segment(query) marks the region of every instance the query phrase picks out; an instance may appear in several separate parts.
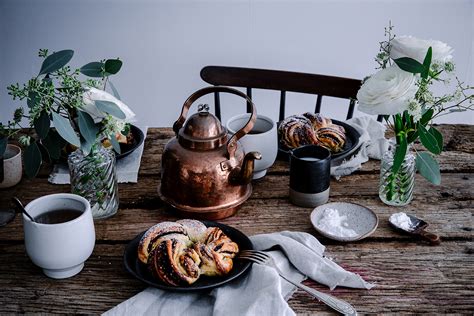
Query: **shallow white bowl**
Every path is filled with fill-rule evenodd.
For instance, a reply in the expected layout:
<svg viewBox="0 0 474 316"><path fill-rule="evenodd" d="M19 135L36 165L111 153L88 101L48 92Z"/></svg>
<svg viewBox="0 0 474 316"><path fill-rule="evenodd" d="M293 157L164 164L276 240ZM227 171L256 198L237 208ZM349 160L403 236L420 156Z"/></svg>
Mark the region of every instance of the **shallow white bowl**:
<svg viewBox="0 0 474 316"><path fill-rule="evenodd" d="M334 240L347 242L360 240L369 236L375 231L378 225L378 216L373 211L368 208L358 204L342 202L332 202L316 207L312 212L310 218L313 226L321 235ZM354 230L357 234L357 236L351 237L342 237L333 235L319 228L317 224L318 224L325 210L330 208L338 210L339 214L347 217L348 228Z"/></svg>

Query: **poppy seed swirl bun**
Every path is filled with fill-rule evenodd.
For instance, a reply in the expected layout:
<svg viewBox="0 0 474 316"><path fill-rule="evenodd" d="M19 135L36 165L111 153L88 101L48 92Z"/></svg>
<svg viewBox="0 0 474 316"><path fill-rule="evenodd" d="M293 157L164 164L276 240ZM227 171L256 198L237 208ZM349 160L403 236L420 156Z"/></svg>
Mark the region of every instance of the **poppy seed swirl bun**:
<svg viewBox="0 0 474 316"><path fill-rule="evenodd" d="M297 148L306 145L318 145L329 149L331 152L336 153L342 150L346 142L346 132L344 127L333 123L330 118L326 118L317 113L307 112L301 115L295 115L285 118L280 124L278 130L280 144L289 149Z"/></svg>
<svg viewBox="0 0 474 316"><path fill-rule="evenodd" d="M229 273L233 266L233 259L239 251L238 245L225 235L219 227L206 227L201 221L185 219L174 222L163 222L155 225L146 232L141 239L138 248L138 258L142 263L147 264L154 277L171 286L188 285L197 281L200 275L219 276Z"/></svg>

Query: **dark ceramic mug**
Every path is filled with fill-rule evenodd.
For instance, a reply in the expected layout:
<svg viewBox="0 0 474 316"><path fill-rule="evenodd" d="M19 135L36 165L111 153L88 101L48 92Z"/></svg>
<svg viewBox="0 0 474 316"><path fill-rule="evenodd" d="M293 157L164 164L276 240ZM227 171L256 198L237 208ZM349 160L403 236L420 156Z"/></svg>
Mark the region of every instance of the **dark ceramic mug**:
<svg viewBox="0 0 474 316"><path fill-rule="evenodd" d="M331 152L327 149L316 145L309 145L293 149L290 153L290 201L296 205L306 207L315 207L323 204L327 202L329 198L330 182Z"/></svg>

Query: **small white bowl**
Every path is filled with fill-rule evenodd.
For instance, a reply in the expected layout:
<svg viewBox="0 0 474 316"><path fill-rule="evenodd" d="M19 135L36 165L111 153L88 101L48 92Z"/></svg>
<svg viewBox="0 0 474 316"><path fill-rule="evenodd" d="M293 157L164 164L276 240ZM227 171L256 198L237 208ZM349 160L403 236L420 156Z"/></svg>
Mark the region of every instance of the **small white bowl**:
<svg viewBox="0 0 474 316"><path fill-rule="evenodd" d="M334 240L347 242L360 240L372 234L376 229L378 225L378 217L373 211L368 208L358 204L342 202L332 202L316 207L312 212L310 218L313 226L321 235ZM317 224L318 224L323 214L326 209L333 209L337 210L341 216L346 216L348 225L347 228L354 230L357 234L357 236L351 237L342 237L333 235L319 228Z"/></svg>

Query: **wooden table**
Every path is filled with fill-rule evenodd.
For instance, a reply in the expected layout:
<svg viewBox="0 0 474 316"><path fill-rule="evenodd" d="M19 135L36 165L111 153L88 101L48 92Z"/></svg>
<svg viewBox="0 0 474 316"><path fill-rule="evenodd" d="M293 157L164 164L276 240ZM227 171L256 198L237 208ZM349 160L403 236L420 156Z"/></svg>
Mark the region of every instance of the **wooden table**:
<svg viewBox="0 0 474 316"><path fill-rule="evenodd" d="M332 179L330 201L343 201L360 203L374 210L379 216L379 226L374 234L362 241L344 244L331 241L318 235L309 222L310 209L293 206L288 199L288 165L284 162L278 161L263 180L254 184L254 193L235 216L221 221L239 229L249 235L287 230L304 231L315 235L327 248L327 254L346 269L360 274L368 281L378 285L372 290L338 288L331 293L353 304L360 313L474 313L473 203L474 155L474 126L462 125L442 125L441 129L445 137L445 150L438 159L442 170L442 185L433 186L417 175L414 199L408 206L399 208L386 206L378 199L379 161L368 161L359 172L338 181ZM176 218L167 206L158 198L156 190L159 179L160 160L163 146L172 135L170 128L149 129L138 184L120 184L120 211L112 218L96 222L97 241L94 252L79 275L65 280L51 280L44 276L39 268L34 266L25 253L22 226L19 216L7 226L0 229L0 314L40 312L47 313L102 313L144 289L145 285L132 277L123 269L122 256L125 245L139 233L157 222ZM442 236L441 246L432 246L396 232L388 226L388 216L398 211L413 213L431 223L430 229ZM69 185L49 185L45 175L30 181L25 179L17 186L8 190L0 190L0 207L9 206L11 196L17 196L26 202L45 194L69 191ZM299 314L323 313L332 314L332 311L303 292L299 290L288 303ZM324 292L330 292L326 287L311 281L304 283Z"/></svg>

